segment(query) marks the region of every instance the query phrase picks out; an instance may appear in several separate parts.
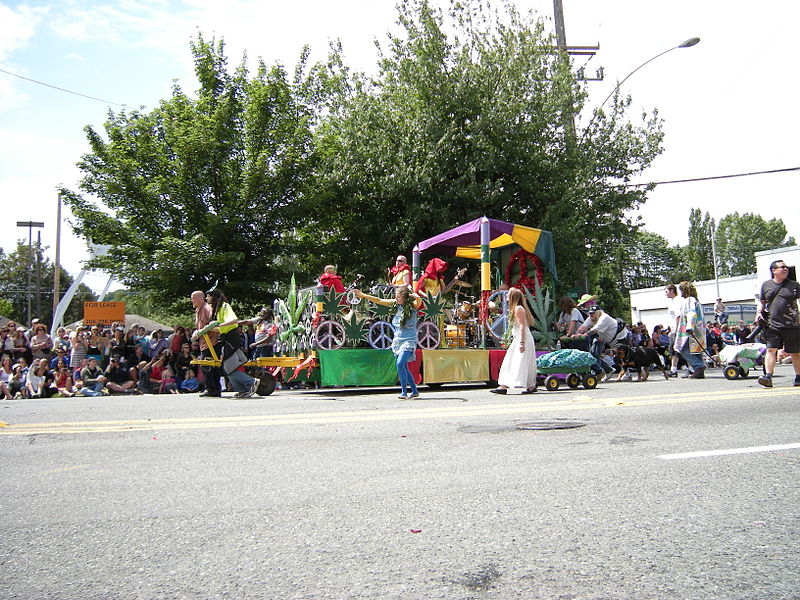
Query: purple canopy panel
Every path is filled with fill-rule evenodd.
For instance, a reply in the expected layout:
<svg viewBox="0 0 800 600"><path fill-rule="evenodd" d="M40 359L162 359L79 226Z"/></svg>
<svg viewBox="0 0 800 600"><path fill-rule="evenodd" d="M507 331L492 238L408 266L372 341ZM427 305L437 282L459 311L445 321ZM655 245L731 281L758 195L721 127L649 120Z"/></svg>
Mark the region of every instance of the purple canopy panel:
<svg viewBox="0 0 800 600"><path fill-rule="evenodd" d="M419 251L446 254L454 254L453 248L463 246L477 246L481 244L480 233L480 228L483 218L479 218L437 235L422 242L418 246ZM514 229L514 224L493 219L488 219L490 227L490 240L502 234L511 235Z"/></svg>

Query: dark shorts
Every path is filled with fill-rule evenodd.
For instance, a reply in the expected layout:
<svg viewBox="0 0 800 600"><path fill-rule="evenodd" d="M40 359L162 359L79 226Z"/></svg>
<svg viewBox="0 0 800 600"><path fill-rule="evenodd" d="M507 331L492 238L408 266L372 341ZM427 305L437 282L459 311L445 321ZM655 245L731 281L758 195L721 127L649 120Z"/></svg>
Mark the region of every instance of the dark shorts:
<svg viewBox="0 0 800 600"><path fill-rule="evenodd" d="M766 329L765 336L768 348L777 349L783 348L788 354L800 353L800 329L779 329L770 327Z"/></svg>

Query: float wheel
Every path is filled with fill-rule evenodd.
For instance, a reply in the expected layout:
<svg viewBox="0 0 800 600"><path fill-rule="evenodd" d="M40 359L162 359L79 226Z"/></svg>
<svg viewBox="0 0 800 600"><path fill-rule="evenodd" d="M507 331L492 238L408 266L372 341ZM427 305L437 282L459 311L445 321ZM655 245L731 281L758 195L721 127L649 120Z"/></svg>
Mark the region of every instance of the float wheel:
<svg viewBox="0 0 800 600"><path fill-rule="evenodd" d="M738 378L740 374L740 368L736 365L730 365L725 368L724 372L724 376L729 380L734 380Z"/></svg>
<svg viewBox="0 0 800 600"><path fill-rule="evenodd" d="M558 378L552 375L548 375L545 379L544 383L545 387L548 391L555 391L559 389L560 382L559 382Z"/></svg>
<svg viewBox="0 0 800 600"><path fill-rule="evenodd" d="M593 389L597 387L598 382L597 377L593 374L590 373L583 376L583 384L584 388L589 389Z"/></svg>

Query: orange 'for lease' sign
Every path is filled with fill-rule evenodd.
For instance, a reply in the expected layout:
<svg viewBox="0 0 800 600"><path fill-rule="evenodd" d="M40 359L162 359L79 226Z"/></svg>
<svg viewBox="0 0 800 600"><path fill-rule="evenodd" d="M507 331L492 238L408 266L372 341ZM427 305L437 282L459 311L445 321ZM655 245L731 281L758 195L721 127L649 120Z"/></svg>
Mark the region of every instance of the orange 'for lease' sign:
<svg viewBox="0 0 800 600"><path fill-rule="evenodd" d="M125 317L125 302L84 302L84 308L83 325L110 325L114 322L124 323Z"/></svg>

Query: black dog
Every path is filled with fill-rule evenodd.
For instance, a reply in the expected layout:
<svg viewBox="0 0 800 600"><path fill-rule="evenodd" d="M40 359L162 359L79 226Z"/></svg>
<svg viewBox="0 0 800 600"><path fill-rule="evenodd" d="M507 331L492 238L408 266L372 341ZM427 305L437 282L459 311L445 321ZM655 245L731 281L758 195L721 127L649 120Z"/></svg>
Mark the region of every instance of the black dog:
<svg viewBox="0 0 800 600"><path fill-rule="evenodd" d="M646 347L631 347L625 344L618 344L615 348L616 355L622 367L617 381L620 381L624 376L628 368L636 368L638 375L637 381L646 381L649 375L649 367L654 364L662 373L666 380L670 378L657 352L654 348Z"/></svg>

